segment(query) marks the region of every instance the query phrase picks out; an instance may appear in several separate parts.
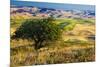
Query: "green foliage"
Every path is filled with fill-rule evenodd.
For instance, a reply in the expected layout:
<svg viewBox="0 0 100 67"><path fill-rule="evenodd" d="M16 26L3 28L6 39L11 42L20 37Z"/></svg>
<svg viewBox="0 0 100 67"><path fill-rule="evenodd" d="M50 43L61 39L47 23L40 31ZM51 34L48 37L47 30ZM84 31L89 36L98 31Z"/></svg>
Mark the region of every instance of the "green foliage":
<svg viewBox="0 0 100 67"><path fill-rule="evenodd" d="M85 24L86 23L91 24L95 24L95 20L93 19L77 19L78 23L81 24Z"/></svg>
<svg viewBox="0 0 100 67"><path fill-rule="evenodd" d="M56 22L61 29L64 30L68 31L73 30L73 29L78 22L79 21L75 19L71 19L67 18L68 19L56 19Z"/></svg>
<svg viewBox="0 0 100 67"><path fill-rule="evenodd" d="M56 20L54 19L50 17L51 18L37 19L29 19L25 21L24 22L15 32L15 35L12 37L19 38L30 39L35 41L35 48L38 49L42 47L44 45L43 42L52 41L54 41L60 38L61 33L61 29L59 28L57 24L56 24L52 22Z"/></svg>
<svg viewBox="0 0 100 67"><path fill-rule="evenodd" d="M59 27L63 30L64 30L68 31L73 30L74 26L75 28L76 23L74 22L70 23L72 22L63 22L59 24Z"/></svg>

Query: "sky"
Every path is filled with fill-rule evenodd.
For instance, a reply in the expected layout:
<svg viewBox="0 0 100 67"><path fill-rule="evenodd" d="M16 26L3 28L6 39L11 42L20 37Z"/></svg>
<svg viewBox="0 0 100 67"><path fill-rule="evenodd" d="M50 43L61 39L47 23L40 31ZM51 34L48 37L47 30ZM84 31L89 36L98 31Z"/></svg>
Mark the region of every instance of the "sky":
<svg viewBox="0 0 100 67"><path fill-rule="evenodd" d="M67 3L80 4L84 4L91 5L95 5L95 0L18 0L21 1L31 1L44 2L48 2L61 3Z"/></svg>
<svg viewBox="0 0 100 67"><path fill-rule="evenodd" d="M57 3L52 3L48 2L50 3L46 2L32 1L27 1L15 0L11 0L11 5L22 6L32 6L44 8L50 8L59 9L70 10L74 9L75 10L91 10L95 11L95 6L94 5L90 5L89 3L89 5L77 4L73 3L75 4L65 3L59 3L61 4Z"/></svg>

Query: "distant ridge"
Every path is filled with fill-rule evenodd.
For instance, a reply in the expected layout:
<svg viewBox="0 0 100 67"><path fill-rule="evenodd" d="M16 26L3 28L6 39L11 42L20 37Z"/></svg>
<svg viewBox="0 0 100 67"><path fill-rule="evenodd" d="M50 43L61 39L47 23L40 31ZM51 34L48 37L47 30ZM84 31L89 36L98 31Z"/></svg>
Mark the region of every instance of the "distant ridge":
<svg viewBox="0 0 100 67"><path fill-rule="evenodd" d="M44 2L40 2L26 1L19 1L11 0L11 5L16 6L32 6L44 8L50 8L57 9L70 10L90 10L95 11L95 6L93 5L88 5L74 4L68 4L62 3L64 4L60 3L52 3Z"/></svg>

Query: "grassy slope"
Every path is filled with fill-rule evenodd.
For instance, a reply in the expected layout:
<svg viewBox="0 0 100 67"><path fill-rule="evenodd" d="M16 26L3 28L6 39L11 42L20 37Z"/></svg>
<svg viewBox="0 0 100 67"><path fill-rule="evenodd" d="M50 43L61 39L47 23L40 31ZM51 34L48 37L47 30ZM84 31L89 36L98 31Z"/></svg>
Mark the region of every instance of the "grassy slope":
<svg viewBox="0 0 100 67"><path fill-rule="evenodd" d="M37 60L38 65L39 64L47 64L62 63L77 62L94 61L95 59L95 52L94 48L95 44L94 40L91 40L87 39L87 37L93 34L95 35L94 23L93 20L90 19L85 21L86 20L79 19L81 20L73 19L58 19L57 18L56 23L60 25L61 29L62 28L62 26L65 31L63 35L63 37L65 41L58 42L54 43L48 43L48 46L45 47L38 50L38 58L36 59L36 52L35 53L34 46L30 44L34 43L31 41L19 39L20 40L11 40L11 66L14 67L14 64L16 67L16 65L20 66L21 65L34 65L35 63L35 59L36 61ZM13 33L16 29L18 25L14 24L15 25L11 25L11 32ZM91 33L86 32L84 34L79 32L83 32L81 31L85 32L84 31L88 31ZM88 21L87 23L83 23L87 21ZM62 24L63 23L65 24ZM87 34L89 35L86 35ZM84 39L86 40L83 40Z"/></svg>

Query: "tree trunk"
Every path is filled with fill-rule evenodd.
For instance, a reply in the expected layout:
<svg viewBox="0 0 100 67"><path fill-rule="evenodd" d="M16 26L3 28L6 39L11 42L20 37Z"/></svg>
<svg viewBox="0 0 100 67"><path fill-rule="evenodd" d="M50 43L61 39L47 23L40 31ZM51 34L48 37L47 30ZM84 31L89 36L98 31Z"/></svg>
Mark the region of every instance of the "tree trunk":
<svg viewBox="0 0 100 67"><path fill-rule="evenodd" d="M37 41L35 44L35 50L37 50L41 48L42 46L43 48L43 41Z"/></svg>
<svg viewBox="0 0 100 67"><path fill-rule="evenodd" d="M35 55L36 53L35 58L35 65L39 64L38 63L38 53L39 55L38 50L35 50Z"/></svg>
<svg viewBox="0 0 100 67"><path fill-rule="evenodd" d="M37 41L35 44L35 55L36 53L35 60L35 65L39 64L38 63L38 54L39 56L38 48L39 50L42 46L43 41Z"/></svg>

